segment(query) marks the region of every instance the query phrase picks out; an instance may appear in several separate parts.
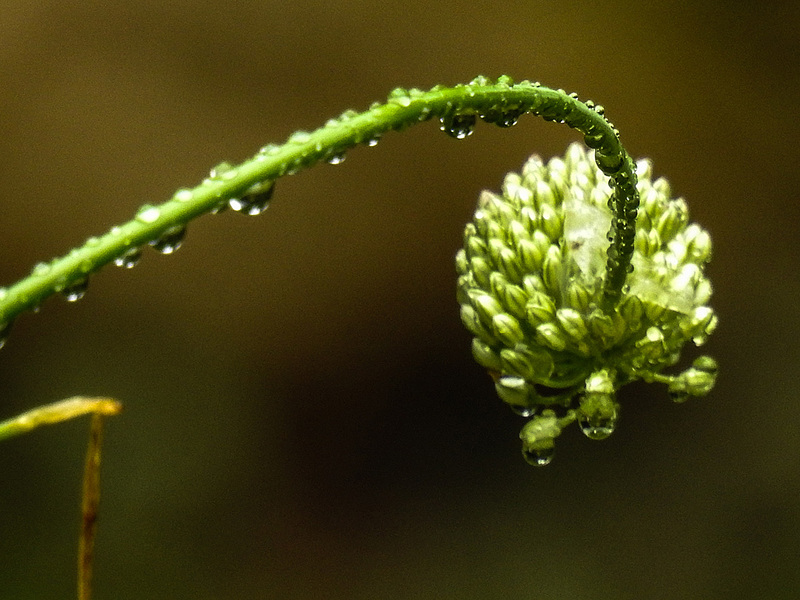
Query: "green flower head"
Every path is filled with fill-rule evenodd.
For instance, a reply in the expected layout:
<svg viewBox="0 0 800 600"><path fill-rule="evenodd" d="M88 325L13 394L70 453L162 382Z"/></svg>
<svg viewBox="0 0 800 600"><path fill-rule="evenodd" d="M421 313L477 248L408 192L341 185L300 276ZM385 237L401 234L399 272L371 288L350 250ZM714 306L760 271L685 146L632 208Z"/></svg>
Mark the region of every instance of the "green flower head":
<svg viewBox="0 0 800 600"><path fill-rule="evenodd" d="M554 439L565 425L577 420L587 437L601 440L613 432L619 412L615 391L624 384L639 379L665 383L674 401L707 394L713 387L717 371L715 360L705 356L696 360L691 368L675 376L660 373L677 362L687 341L701 346L717 325L717 317L708 304L712 288L703 270L711 255L710 234L689 220L685 200L672 198L669 184L664 178L652 179L652 164L645 159L636 163L640 198L631 268L619 301L611 308L603 303L603 284L613 216L608 204L613 192L590 154L577 144L572 144L563 158L552 158L546 165L537 155L530 158L519 173L507 174L500 194L482 192L473 220L465 228L464 247L457 253L458 292L462 321L473 336L473 357L491 373L499 397L521 415L532 418L522 430L523 453L531 464L546 464L553 456Z"/></svg>

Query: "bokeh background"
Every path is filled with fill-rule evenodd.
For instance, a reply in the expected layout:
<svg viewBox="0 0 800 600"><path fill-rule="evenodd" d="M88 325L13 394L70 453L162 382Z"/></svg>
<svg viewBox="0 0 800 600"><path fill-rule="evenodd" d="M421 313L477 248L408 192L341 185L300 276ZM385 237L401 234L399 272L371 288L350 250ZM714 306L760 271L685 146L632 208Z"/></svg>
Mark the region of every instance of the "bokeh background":
<svg viewBox="0 0 800 600"><path fill-rule="evenodd" d="M168 258L150 251L132 272L110 267L93 278L86 298L72 305L55 298L19 320L0 356L0 411L3 417L74 394L110 395L125 402L125 413L107 425L96 579L96 599L392 598L415 599L797 598L800 594L800 376L799 173L797 168L800 10L798 2L466 1L255 1L4 0L0 16L0 282L7 285L25 275L36 261L53 258L182 187L195 184L220 160L239 161L297 129L313 129L347 108L364 108L394 87L462 83L479 74L535 79L603 103L633 156L649 156L716 241L711 273L721 325L706 348L723 365L718 386L709 398L674 406L661 386L633 385L623 391L621 427L607 442L590 442L574 427L559 439L556 461L546 469L531 468L520 457L517 433L523 422L498 401L488 377L473 362L455 302L453 257L481 189L494 188L533 151L550 157L578 138L573 131L529 117L508 132L486 125L461 143L442 134L433 123L385 136L377 148L352 150L342 166L323 165L279 182L273 206L259 219L228 212L193 223L183 248ZM5 442L0 449L0 597L14 599L73 598L80 481L88 427L83 419Z"/></svg>

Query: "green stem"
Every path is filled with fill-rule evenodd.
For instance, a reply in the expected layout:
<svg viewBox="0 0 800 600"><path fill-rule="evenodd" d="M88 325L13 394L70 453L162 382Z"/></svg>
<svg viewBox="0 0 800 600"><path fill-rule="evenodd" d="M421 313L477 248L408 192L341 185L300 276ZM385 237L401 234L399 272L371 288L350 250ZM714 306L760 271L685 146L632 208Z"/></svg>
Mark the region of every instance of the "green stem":
<svg viewBox="0 0 800 600"><path fill-rule="evenodd" d="M0 423L0 440L26 433L43 425L55 424L88 414L108 416L118 414L122 407L120 403L115 400L107 398L82 397L78 396L59 401L30 410Z"/></svg>
<svg viewBox="0 0 800 600"><path fill-rule="evenodd" d="M552 121L563 122L582 133L587 145L595 149L597 165L609 178L615 193L610 202L614 215L610 237L604 293L605 309L610 309L619 301L633 251L634 227L638 198L634 163L620 144L617 131L603 116L602 107L580 101L577 96L526 81L515 84L505 76L494 82L480 76L469 84L452 87L435 87L429 91L395 89L384 104L375 104L363 113L348 111L311 133L296 132L281 146L266 146L252 158L235 167L220 169L195 188L179 190L170 200L156 207L143 207L134 219L98 237L91 238L65 256L37 266L30 275L7 289L0 288L0 344L14 319L23 311L35 309L51 294L76 290L78 298L89 275L118 258L184 227L195 218L224 206L231 199L263 192L279 178L325 160L334 161L349 149L361 144L371 144L386 132L396 130L436 117L442 120L442 128L457 137L466 137L478 116L502 126L511 126L519 115L528 112Z"/></svg>

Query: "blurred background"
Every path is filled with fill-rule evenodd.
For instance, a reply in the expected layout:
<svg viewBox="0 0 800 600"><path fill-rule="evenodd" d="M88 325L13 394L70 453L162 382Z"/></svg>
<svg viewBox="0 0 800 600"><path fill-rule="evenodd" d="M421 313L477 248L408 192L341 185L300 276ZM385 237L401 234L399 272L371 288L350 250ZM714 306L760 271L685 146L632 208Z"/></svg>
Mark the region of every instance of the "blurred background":
<svg viewBox="0 0 800 600"><path fill-rule="evenodd" d="M517 434L523 423L496 398L490 379L473 361L456 305L453 257L481 189L496 189L533 151L546 157L562 153L576 132L529 117L507 132L484 124L466 141L451 140L431 122L349 153L343 166L322 165L279 182L272 207L258 219L231 213L204 217L191 225L183 247L172 257L148 251L133 272L110 267L93 277L87 297L73 305L55 297L18 321L0 357L0 414L4 417L74 394L115 396L126 410L107 424L96 573L96 599L392 598L417 599L797 598L800 593L800 411L796 410L800 375L800 254L793 246L800 218L796 107L800 90L800 4L702 0L693 3L612 1L404 2L227 1L5 0L0 16L1 284L131 217L141 204L163 202L179 187L195 185L220 160L240 161L297 129L313 129L348 108L363 109L395 88L463 83L480 74L534 79L602 103L634 157L649 156L716 242L710 270L721 324L705 349L722 364L718 387L705 399L674 406L662 386L631 385L622 392L620 429L607 442L590 442L574 427L559 438L554 464L538 470L522 461ZM8 599L73 598L80 482L89 424L83 419L11 440L0 446L0 591Z"/></svg>

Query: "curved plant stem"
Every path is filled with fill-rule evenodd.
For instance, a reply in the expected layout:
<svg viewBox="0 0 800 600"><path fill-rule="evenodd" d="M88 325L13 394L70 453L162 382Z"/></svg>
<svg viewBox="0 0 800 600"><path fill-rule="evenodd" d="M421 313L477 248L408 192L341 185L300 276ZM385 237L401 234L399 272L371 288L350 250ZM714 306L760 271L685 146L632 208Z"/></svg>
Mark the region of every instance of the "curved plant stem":
<svg viewBox="0 0 800 600"><path fill-rule="evenodd" d="M81 295L88 276L107 264L145 245L181 231L193 219L226 205L230 200L265 193L277 179L325 160L337 162L347 150L360 144L372 145L382 135L435 117L441 119L443 129L455 137L466 137L478 116L501 126L510 126L523 112L539 115L547 120L562 122L581 132L587 145L595 149L597 166L609 177L614 193L610 202L614 215L610 236L604 292L605 310L611 309L619 300L633 252L634 226L638 199L634 164L619 142L618 132L604 117L602 107L580 101L577 96L526 81L514 84L507 76L494 81L479 76L469 84L446 87L437 86L428 91L395 89L384 103L374 105L362 113L348 111L313 132L296 132L283 144L266 146L252 158L237 166L213 171L212 175L195 188L178 190L170 200L158 206L143 206L135 218L99 237L93 237L65 256L37 266L30 275L7 289L0 288L0 340L4 337L13 320L23 311L34 309L47 297L57 292Z"/></svg>

